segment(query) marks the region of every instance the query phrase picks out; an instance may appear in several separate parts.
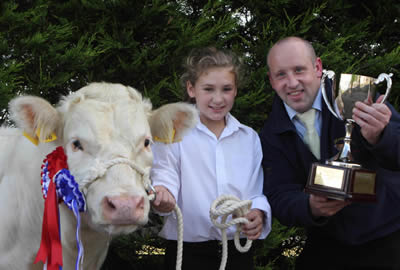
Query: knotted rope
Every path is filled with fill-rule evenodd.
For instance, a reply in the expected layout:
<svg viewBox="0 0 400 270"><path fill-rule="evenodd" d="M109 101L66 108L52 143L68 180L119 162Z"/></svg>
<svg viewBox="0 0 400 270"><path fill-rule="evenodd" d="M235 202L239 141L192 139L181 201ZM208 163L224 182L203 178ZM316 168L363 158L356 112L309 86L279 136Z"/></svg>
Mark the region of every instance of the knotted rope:
<svg viewBox="0 0 400 270"><path fill-rule="evenodd" d="M228 254L226 229L233 225L237 227L234 237L235 246L238 251L243 253L248 251L251 248L252 240L247 239L245 245L241 247L240 240L241 224L246 224L249 222L247 218L243 217L250 211L252 200L246 200L242 201L233 195L222 195L212 202L210 210L210 218L214 225L220 229L222 234L222 249L223 249L221 262L219 270L225 270ZM177 247L176 270L180 270L182 265L183 251L183 219L181 211L176 203L174 210L177 220ZM235 216L227 224L226 221L229 215ZM216 220L221 216L221 224Z"/></svg>
<svg viewBox="0 0 400 270"><path fill-rule="evenodd" d="M244 217L249 211L252 203L251 200L246 200L242 201L236 197L232 195L220 195L212 204L210 210L210 218L213 224L221 230L222 236L222 257L220 266L219 270L224 270L226 265L228 255L227 240L226 229L233 225L236 225L236 231L234 236L234 240L235 246L238 251L243 253L248 251L252 244L252 240L247 239L247 240L244 246L241 246L240 241L241 224L245 224L249 223L248 219ZM233 216L231 220L227 223L226 221L229 215ZM216 220L221 216L221 221L220 223Z"/></svg>

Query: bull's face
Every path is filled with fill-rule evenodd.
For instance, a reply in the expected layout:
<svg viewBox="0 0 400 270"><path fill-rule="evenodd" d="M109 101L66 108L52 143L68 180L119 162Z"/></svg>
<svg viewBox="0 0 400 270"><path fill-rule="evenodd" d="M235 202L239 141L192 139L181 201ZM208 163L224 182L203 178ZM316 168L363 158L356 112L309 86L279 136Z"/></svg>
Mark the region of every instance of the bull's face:
<svg viewBox="0 0 400 270"><path fill-rule="evenodd" d="M144 184L152 163L152 156L150 144L152 140L146 111L142 103L122 99L115 103L107 103L82 100L73 105L65 116L64 133L63 140L70 170L81 187L86 197L87 210L86 215L89 224L98 230L104 230L110 233L126 233L134 231L138 225L144 225L147 221L149 210L149 202ZM122 159L130 162L118 162Z"/></svg>
<svg viewBox="0 0 400 270"><path fill-rule="evenodd" d="M152 155L150 145L153 137L162 139L166 142L172 142L179 141L185 131L194 126L198 118L197 112L192 105L178 103L166 105L152 112L150 102L146 100L134 89L117 84L93 83L64 98L58 107L54 108L45 100L35 97L18 97L10 103L10 110L15 123L31 136L36 136L38 127L40 130L40 138L43 142L51 133L56 133L58 139L54 144L64 146L69 169L85 195L87 212L83 215L88 224L94 229L112 234L127 233L134 231L137 227L147 222L150 205L145 188L146 182L152 163Z"/></svg>

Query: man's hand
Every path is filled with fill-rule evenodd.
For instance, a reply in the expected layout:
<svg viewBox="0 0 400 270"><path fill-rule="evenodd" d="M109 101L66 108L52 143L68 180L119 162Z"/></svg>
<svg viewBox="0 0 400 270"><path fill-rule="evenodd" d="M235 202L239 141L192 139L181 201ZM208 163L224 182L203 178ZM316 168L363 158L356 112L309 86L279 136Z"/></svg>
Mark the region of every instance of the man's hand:
<svg viewBox="0 0 400 270"><path fill-rule="evenodd" d="M242 226L242 230L249 240L255 240L259 238L261 234L263 226L264 216L264 212L258 209L251 209L246 215L245 217L249 220L249 223Z"/></svg>
<svg viewBox="0 0 400 270"><path fill-rule="evenodd" d="M154 186L154 187L156 191L156 198L152 203L153 208L158 211L164 213L171 212L175 207L176 202L174 196L170 193L168 189L163 186L158 185L160 186Z"/></svg>
<svg viewBox="0 0 400 270"><path fill-rule="evenodd" d="M350 204L350 202L344 202L346 201L328 199L328 198L315 195L311 194L309 198L309 201L312 214L315 217L327 217L335 215L335 214L346 206Z"/></svg>
<svg viewBox="0 0 400 270"><path fill-rule="evenodd" d="M389 122L392 114L390 110L386 104L380 103L383 98L382 94L375 103L368 101L366 103L360 102L356 102L353 111L353 115L352 117L361 129L362 136L372 145L376 144L379 140L382 132Z"/></svg>

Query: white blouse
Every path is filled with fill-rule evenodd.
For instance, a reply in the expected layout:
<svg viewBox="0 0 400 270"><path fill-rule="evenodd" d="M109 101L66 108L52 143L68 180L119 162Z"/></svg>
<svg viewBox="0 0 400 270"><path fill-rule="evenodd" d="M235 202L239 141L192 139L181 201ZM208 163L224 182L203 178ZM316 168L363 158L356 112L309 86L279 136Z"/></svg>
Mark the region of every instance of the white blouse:
<svg viewBox="0 0 400 270"><path fill-rule="evenodd" d="M271 230L271 209L267 199L263 194L263 171L261 166L262 152L260 141L257 133L252 129L242 124L229 113L226 117L226 127L218 139L208 128L199 121L196 127L191 130L186 134L181 142L170 144L154 143L152 147L154 158L153 167L151 171L151 178L154 185L163 185L170 191L175 198L183 214L184 232L184 241L195 242L214 240L221 240L221 231L211 223L209 213L210 207L213 201L221 195L233 195L242 200L252 200L252 207L264 211L265 219L261 239L265 238ZM161 237L171 240L177 240L177 222L175 214L165 216L166 220L160 233ZM228 240L233 238L237 227L231 226L227 231Z"/></svg>

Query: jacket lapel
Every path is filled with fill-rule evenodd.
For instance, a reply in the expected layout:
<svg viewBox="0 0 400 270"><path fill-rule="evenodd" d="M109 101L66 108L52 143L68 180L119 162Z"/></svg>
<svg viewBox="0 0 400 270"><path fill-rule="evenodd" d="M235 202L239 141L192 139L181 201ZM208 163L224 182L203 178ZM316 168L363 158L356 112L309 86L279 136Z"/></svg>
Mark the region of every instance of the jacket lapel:
<svg viewBox="0 0 400 270"><path fill-rule="evenodd" d="M289 161L293 167L303 170L303 176L298 177L308 177L308 171L311 163L317 161L317 160L309 149L307 145L305 145L303 141L297 133L294 125L290 120L282 101L278 96L275 96L271 111L275 113L271 117L275 121L272 125L272 132L276 134L280 141L279 145L283 146L286 157Z"/></svg>

